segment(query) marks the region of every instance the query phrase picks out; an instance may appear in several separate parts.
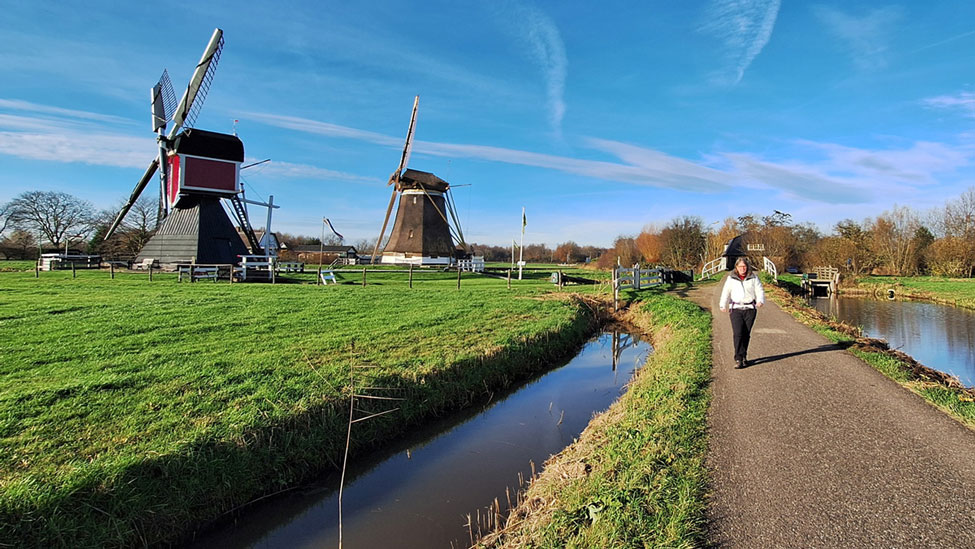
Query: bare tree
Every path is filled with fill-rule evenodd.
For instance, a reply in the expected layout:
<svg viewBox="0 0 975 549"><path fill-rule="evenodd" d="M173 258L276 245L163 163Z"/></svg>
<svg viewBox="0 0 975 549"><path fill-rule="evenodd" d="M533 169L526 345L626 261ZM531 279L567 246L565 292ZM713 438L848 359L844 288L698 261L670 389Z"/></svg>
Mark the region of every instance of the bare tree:
<svg viewBox="0 0 975 549"><path fill-rule="evenodd" d="M940 229L945 236L954 236L969 239L975 238L975 187L971 187L960 195L958 199L948 202L945 207Z"/></svg>
<svg viewBox="0 0 975 549"><path fill-rule="evenodd" d="M872 269L876 262L876 254L870 245L870 230L866 222L862 225L850 219L846 219L836 224L835 231L846 244L832 249L841 250L846 257L831 258L829 265L840 267L845 267L852 275L859 275Z"/></svg>
<svg viewBox="0 0 975 549"><path fill-rule="evenodd" d="M919 241L914 238L921 225L916 213L908 207L895 207L891 211L882 213L875 221L871 233L871 247L876 251L878 263L884 266L889 274L903 276L909 276L917 273L920 264Z"/></svg>
<svg viewBox="0 0 975 549"><path fill-rule="evenodd" d="M66 239L87 234L92 228L92 205L88 202L63 192L43 191L30 191L17 196L9 205L11 209L9 216L11 224L18 228L42 233L49 242L56 247L60 247Z"/></svg>
<svg viewBox="0 0 975 549"><path fill-rule="evenodd" d="M0 242L0 252L9 259L35 259L37 256L37 243L33 234L23 230L18 229L11 232L12 233Z"/></svg>
<svg viewBox="0 0 975 549"><path fill-rule="evenodd" d="M647 224L642 230L635 240L636 246L643 260L649 264L655 265L661 263L662 259L662 241L659 230L652 224Z"/></svg>
<svg viewBox="0 0 975 549"><path fill-rule="evenodd" d="M664 263L671 267L682 270L694 269L700 262L705 250L705 234L701 218L694 216L684 216L673 220L661 231L661 238L663 242L663 257Z"/></svg>
<svg viewBox="0 0 975 549"><path fill-rule="evenodd" d="M7 203L3 204L0 204L0 236L2 236L5 231L10 223L10 219L11 203Z"/></svg>
<svg viewBox="0 0 975 549"><path fill-rule="evenodd" d="M570 263L577 262L583 260L580 247L574 241L569 241L558 245L554 251L554 254L556 261Z"/></svg>

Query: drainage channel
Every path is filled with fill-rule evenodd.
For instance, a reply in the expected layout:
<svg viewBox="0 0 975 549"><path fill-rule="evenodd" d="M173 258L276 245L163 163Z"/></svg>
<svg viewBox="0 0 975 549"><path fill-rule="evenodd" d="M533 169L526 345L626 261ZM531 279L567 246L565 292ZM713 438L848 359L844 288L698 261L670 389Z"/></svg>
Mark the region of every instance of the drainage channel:
<svg viewBox="0 0 975 549"><path fill-rule="evenodd" d="M419 548L469 547L468 515L484 514L496 497L504 510L507 504L506 490L513 490L548 458L574 441L596 413L604 410L622 394L628 381L653 349L633 333L605 332L588 342L577 356L565 364L496 399L488 405L452 416L411 434L382 454L357 461L347 478L343 496L343 549L386 547ZM231 524L206 533L190 547L309 547L338 547L337 474L317 485L252 506Z"/></svg>

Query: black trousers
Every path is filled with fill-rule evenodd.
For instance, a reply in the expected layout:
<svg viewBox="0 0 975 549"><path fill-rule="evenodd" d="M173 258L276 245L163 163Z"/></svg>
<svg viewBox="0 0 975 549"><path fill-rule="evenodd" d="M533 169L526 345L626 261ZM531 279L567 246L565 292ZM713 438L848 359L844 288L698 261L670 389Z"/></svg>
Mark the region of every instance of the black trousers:
<svg viewBox="0 0 975 549"><path fill-rule="evenodd" d="M756 317L756 309L736 309L732 308L730 312L730 316L733 333L733 337L735 352L735 362L747 359L747 351L750 340L750 333Z"/></svg>

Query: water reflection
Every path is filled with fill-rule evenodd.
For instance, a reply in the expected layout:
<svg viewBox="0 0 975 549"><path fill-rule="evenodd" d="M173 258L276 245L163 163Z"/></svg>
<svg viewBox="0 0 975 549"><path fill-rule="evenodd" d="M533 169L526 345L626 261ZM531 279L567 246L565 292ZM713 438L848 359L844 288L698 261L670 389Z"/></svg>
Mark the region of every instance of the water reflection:
<svg viewBox="0 0 975 549"><path fill-rule="evenodd" d="M958 377L965 386L975 387L975 312L948 306L924 302L880 300L840 297L811 299L811 304L818 310L844 322L862 327L866 336L886 339L892 348L901 350L927 366Z"/></svg>
<svg viewBox="0 0 975 549"><path fill-rule="evenodd" d="M484 510L496 498L506 507L506 488L518 488L519 477L529 478L532 462L540 466L549 456L559 452L581 433L595 412L604 410L619 396L635 371L642 366L651 350L650 344L628 333L607 332L589 342L572 361L495 400L483 410L470 410L431 426L411 440L398 441L385 456L378 456L370 463L363 463L347 482L343 499L343 545L346 549L369 547L467 547L466 514ZM234 526L211 532L193 546L197 547L337 547L337 485L334 480L323 482L320 487L254 507Z"/></svg>

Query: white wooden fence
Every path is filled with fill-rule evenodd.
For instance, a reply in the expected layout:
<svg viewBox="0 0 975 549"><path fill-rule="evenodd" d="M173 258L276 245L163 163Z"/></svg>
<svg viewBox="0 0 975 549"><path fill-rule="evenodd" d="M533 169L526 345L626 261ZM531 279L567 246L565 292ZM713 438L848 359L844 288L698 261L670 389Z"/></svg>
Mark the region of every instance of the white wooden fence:
<svg viewBox="0 0 975 549"><path fill-rule="evenodd" d="M706 263L702 269L701 279L704 280L709 278L724 269L725 263L725 258L722 256Z"/></svg>
<svg viewBox="0 0 975 549"><path fill-rule="evenodd" d="M763 256L764 270L770 273L773 278L773 280L777 281L777 269L773 261L770 260L767 256Z"/></svg>

